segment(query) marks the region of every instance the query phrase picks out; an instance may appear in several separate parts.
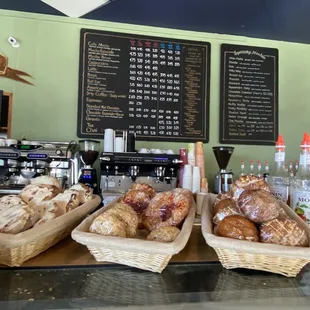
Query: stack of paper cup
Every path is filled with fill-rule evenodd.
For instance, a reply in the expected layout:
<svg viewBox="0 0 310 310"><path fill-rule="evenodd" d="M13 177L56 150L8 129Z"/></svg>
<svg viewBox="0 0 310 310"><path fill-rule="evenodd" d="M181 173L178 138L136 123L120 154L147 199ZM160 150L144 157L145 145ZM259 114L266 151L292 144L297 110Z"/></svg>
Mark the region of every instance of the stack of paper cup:
<svg viewBox="0 0 310 310"><path fill-rule="evenodd" d="M192 191L192 182L193 178L192 171L192 166L190 165L186 165L184 166L183 179L183 188L187 189Z"/></svg>
<svg viewBox="0 0 310 310"><path fill-rule="evenodd" d="M200 182L201 184L200 171L200 167L197 166L193 167L193 171L192 184L192 192L195 193L199 192L201 187L201 186Z"/></svg>
<svg viewBox="0 0 310 310"><path fill-rule="evenodd" d="M188 150L187 154L188 160L188 164L192 165L190 166L195 166L195 144L193 143L189 143L188 146Z"/></svg>
<svg viewBox="0 0 310 310"><path fill-rule="evenodd" d="M114 148L115 152L124 152L124 141L122 137L115 137L115 139Z"/></svg>
<svg viewBox="0 0 310 310"><path fill-rule="evenodd" d="M114 150L114 130L109 128L107 129L105 129L104 138L104 152L113 152Z"/></svg>

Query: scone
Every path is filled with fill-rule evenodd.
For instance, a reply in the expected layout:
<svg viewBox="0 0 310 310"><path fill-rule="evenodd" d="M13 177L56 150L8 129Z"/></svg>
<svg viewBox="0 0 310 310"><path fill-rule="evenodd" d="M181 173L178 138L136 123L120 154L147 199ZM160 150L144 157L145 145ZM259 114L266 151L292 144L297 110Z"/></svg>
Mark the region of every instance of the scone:
<svg viewBox="0 0 310 310"><path fill-rule="evenodd" d="M174 227L159 227L159 228L153 231L148 235L146 239L151 241L166 242L173 242L176 238L179 235L180 231L178 228Z"/></svg>
<svg viewBox="0 0 310 310"><path fill-rule="evenodd" d="M115 215L109 214L105 212L97 217L92 223L90 226L89 230L90 232L107 236L121 237L126 238L126 230L124 222L118 219Z"/></svg>
<svg viewBox="0 0 310 310"><path fill-rule="evenodd" d="M124 222L125 227L126 231L126 237L130 238L134 238L136 235L138 224L138 216L136 212L128 205L120 203L119 203L110 209L105 212L108 214L113 215L123 222Z"/></svg>

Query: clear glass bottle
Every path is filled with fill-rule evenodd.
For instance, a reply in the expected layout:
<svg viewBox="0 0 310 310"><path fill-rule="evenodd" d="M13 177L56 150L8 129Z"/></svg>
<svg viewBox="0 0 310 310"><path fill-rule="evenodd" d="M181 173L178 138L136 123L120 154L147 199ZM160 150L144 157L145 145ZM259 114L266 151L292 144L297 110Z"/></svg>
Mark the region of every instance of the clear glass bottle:
<svg viewBox="0 0 310 310"><path fill-rule="evenodd" d="M269 174L270 176L269 169L269 163L267 159L265 162L265 167L263 175L264 180L267 182L268 182Z"/></svg>
<svg viewBox="0 0 310 310"><path fill-rule="evenodd" d="M241 160L240 169L240 171L238 177L240 177L246 175L245 168L245 164L244 160Z"/></svg>
<svg viewBox="0 0 310 310"><path fill-rule="evenodd" d="M310 225L310 140L308 134L304 134L304 138L301 144L300 149L300 153L299 168L297 172L295 177L291 181L291 191L292 199L291 206L296 213L298 215Z"/></svg>
<svg viewBox="0 0 310 310"><path fill-rule="evenodd" d="M284 202L288 204L290 203L289 199L290 197L289 192L290 180L288 172L285 166L285 145L282 134L281 136L280 134L276 143L275 162L275 166L273 170L268 179L269 184L273 195L280 199Z"/></svg>
<svg viewBox="0 0 310 310"><path fill-rule="evenodd" d="M300 161L296 160L295 165L295 170L294 175L296 175L299 168L299 162Z"/></svg>

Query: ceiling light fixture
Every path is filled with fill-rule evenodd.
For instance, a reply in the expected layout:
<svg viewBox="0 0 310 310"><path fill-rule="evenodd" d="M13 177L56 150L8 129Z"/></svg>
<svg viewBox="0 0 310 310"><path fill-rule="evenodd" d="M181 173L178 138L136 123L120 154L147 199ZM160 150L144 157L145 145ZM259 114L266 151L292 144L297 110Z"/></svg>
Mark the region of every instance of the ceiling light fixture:
<svg viewBox="0 0 310 310"><path fill-rule="evenodd" d="M70 17L80 17L85 15L92 11L96 10L96 9L105 5L112 1L109 0L40 0L45 3L66 15Z"/></svg>

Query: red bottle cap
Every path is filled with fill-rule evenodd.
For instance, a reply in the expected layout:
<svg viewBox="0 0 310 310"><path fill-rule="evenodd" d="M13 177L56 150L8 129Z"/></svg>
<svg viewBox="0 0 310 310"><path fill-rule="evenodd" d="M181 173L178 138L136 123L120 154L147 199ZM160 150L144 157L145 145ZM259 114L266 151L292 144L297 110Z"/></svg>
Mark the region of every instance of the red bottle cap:
<svg viewBox="0 0 310 310"><path fill-rule="evenodd" d="M276 143L276 148L280 151L284 152L285 148L285 143L283 137L283 136L281 133L278 137L278 139Z"/></svg>
<svg viewBox="0 0 310 310"><path fill-rule="evenodd" d="M310 138L308 133L306 131L303 136L303 140L301 142L301 148L304 149L310 146Z"/></svg>

